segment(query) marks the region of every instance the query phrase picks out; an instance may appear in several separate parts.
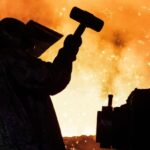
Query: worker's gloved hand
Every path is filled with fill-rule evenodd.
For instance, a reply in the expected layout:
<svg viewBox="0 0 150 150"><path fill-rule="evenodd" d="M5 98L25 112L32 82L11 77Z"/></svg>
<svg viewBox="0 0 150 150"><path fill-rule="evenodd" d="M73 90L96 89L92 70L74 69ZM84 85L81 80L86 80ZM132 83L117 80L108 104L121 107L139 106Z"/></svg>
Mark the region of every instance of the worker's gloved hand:
<svg viewBox="0 0 150 150"><path fill-rule="evenodd" d="M78 49L81 45L82 44L82 40L81 37L79 37L72 35L68 35L65 40L64 43L64 47L69 47L74 49Z"/></svg>
<svg viewBox="0 0 150 150"><path fill-rule="evenodd" d="M76 55L78 52L80 45L81 47L82 41L81 37L79 37L72 35L68 35L65 40L64 43L64 49L65 53L68 53L65 55L69 55L67 56L71 58L69 59L75 60L76 59Z"/></svg>

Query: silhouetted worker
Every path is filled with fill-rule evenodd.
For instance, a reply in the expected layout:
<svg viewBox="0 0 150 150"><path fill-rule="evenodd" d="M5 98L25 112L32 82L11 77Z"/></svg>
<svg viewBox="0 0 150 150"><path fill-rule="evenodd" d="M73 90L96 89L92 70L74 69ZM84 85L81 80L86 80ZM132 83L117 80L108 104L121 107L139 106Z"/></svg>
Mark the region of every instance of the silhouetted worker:
<svg viewBox="0 0 150 150"><path fill-rule="evenodd" d="M52 63L43 61L35 57L28 54L28 51L36 46L30 40L26 31L26 25L20 21L16 19L10 18L5 18L0 21L0 150L65 150L65 148L61 134L61 133L53 105L48 95L53 95L58 93L64 89L70 81L72 68L72 62L76 59L76 55L81 44L81 38L74 37L73 35L69 35L66 39L64 43L64 47L60 49L58 54Z"/></svg>

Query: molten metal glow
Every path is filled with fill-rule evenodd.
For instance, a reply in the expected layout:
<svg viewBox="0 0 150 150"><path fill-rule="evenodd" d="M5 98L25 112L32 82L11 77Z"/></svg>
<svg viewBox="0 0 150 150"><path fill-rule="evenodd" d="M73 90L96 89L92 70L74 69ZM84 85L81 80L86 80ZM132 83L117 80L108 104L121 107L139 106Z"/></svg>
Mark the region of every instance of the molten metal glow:
<svg viewBox="0 0 150 150"><path fill-rule="evenodd" d="M68 136L86 134L95 134L96 124L96 114L98 110L100 110L102 105L107 105L107 95L110 93L114 94L114 99L113 106L118 106L124 103L130 92L135 88L150 88L150 82L149 78L150 72L150 22L149 20L150 16L150 1L148 0L127 1L113 0L82 0L82 2L78 0L63 0L58 2L47 0L38 0L40 1L28 0L24 1L18 0L0 0L0 18L11 16L22 20L25 22L31 19L39 22L64 34L65 36L74 32L78 25L78 23L68 17L72 7L77 6L94 14L104 20L105 25L100 33L87 29L83 36L83 44L78 55L77 60L74 64L72 79L70 83L66 89L56 96L52 97L56 110L62 131L64 136ZM60 47L62 47L64 38L50 48L41 58L47 61L52 61L56 55Z"/></svg>

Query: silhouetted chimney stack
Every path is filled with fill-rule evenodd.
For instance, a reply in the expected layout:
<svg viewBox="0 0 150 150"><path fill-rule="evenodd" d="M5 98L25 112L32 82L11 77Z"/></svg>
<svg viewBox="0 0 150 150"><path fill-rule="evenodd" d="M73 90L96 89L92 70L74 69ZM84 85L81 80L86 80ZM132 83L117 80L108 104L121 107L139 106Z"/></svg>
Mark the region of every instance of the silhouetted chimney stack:
<svg viewBox="0 0 150 150"><path fill-rule="evenodd" d="M108 107L112 107L113 96L114 95L110 94L108 96Z"/></svg>
<svg viewBox="0 0 150 150"><path fill-rule="evenodd" d="M106 106L102 106L102 111L98 111L97 116L97 120L96 135L96 142L100 143L100 146L104 148L111 148L112 142L112 115L113 109L112 104L113 96L114 95L110 94L108 96L108 105Z"/></svg>

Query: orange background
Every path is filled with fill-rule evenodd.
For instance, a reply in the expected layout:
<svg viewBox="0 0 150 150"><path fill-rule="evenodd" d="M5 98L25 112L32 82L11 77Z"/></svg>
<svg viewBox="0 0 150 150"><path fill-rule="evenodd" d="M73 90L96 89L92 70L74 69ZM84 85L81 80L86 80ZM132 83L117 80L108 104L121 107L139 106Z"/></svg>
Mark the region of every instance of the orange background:
<svg viewBox="0 0 150 150"><path fill-rule="evenodd" d="M31 19L32 19L40 23L61 33L65 36L74 32L79 23L68 17L72 7L76 6L92 13L96 16L104 20L105 24L101 32L98 33L89 29L86 30L82 37L83 41L81 48L73 67L72 79L67 88L59 94L53 97L52 97L62 131L64 136L80 135L84 134L88 135L91 134L95 134L96 124L96 114L98 110L100 110L103 105L107 105L107 95L111 93L114 94L113 106L119 106L124 103L130 92L136 88L150 88L150 10L150 0L139 0L135 1L125 0L82 0L61 0L57 1L47 0L0 0L0 18L8 17L14 17L26 22ZM40 58L46 61L52 61L56 55L58 51L62 46L64 38L63 38L44 53Z"/></svg>

